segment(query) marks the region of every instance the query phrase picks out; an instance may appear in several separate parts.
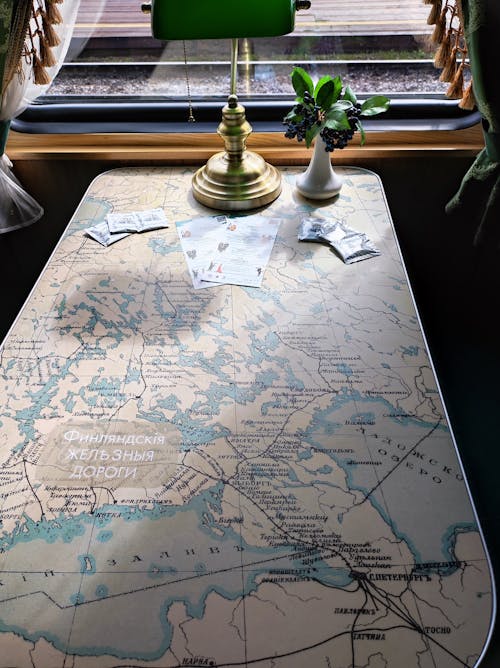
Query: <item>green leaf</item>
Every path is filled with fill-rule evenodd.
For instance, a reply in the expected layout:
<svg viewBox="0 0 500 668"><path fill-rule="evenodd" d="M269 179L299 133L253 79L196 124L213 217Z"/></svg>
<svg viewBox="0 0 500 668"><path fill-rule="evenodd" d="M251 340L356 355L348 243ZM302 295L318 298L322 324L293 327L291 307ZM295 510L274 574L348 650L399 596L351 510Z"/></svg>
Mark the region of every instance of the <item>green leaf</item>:
<svg viewBox="0 0 500 668"><path fill-rule="evenodd" d="M314 91L314 95L316 103L322 110L327 111L334 102L335 92L335 86L333 78L329 76L325 76L320 79L317 84Z"/></svg>
<svg viewBox="0 0 500 668"><path fill-rule="evenodd" d="M343 99L336 101L335 104L331 107L333 108L347 111L347 110L352 108L354 104L350 101Z"/></svg>
<svg viewBox="0 0 500 668"><path fill-rule="evenodd" d="M286 122L296 122L300 120L301 120L302 116L296 113L295 108L293 109L287 113L283 120Z"/></svg>
<svg viewBox="0 0 500 668"><path fill-rule="evenodd" d="M346 115L345 110L334 107L326 114L326 119L324 125L332 129L339 130L349 129L350 125Z"/></svg>
<svg viewBox="0 0 500 668"><path fill-rule="evenodd" d="M333 79L335 87L335 91L334 102L336 103L340 97L340 96L342 92L343 84L342 80L340 76L337 76Z"/></svg>
<svg viewBox="0 0 500 668"><path fill-rule="evenodd" d="M353 104L357 104L357 98L356 96L350 87L351 86L346 86L343 97L344 100L348 100L349 101Z"/></svg>
<svg viewBox="0 0 500 668"><path fill-rule="evenodd" d="M313 126L306 131L305 138L306 147L309 148L311 145L314 139L318 134L320 131L322 126L318 125L315 123Z"/></svg>
<svg viewBox="0 0 500 668"><path fill-rule="evenodd" d="M357 129L360 133L360 145L363 146L366 142L366 135L363 127L360 121L358 119L357 125Z"/></svg>
<svg viewBox="0 0 500 668"><path fill-rule="evenodd" d="M384 96L374 96L369 98L362 104L361 109L361 116L373 116L381 113L386 111L389 107L390 102L388 98Z"/></svg>
<svg viewBox="0 0 500 668"><path fill-rule="evenodd" d="M324 111L328 111L333 104L338 100L342 90L342 83L340 77L333 78L327 74L317 82L314 92L314 97L317 105Z"/></svg>
<svg viewBox="0 0 500 668"><path fill-rule="evenodd" d="M292 84L298 98L303 98L304 94L306 91L313 95L314 87L313 81L307 72L303 68L299 67L295 67L292 72L291 77Z"/></svg>

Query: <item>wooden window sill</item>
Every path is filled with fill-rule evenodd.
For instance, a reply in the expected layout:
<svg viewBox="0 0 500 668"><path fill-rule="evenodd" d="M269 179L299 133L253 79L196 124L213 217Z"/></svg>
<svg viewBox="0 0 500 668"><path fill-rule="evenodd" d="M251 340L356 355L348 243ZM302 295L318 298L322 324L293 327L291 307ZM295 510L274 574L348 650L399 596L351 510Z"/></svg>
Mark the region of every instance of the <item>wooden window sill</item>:
<svg viewBox="0 0 500 668"><path fill-rule="evenodd" d="M35 134L10 131L6 152L12 161L57 159L80 160L122 160L142 162L189 164L204 163L213 153L223 149L222 140L214 133L184 133L180 134L140 133L87 134ZM467 129L438 131L405 131L373 132L368 134L365 146L360 146L359 137L354 139L348 147L334 154L335 163L343 164L366 160L386 158L424 157L430 154L453 152L461 157L473 157L484 145L481 127L477 125ZM311 151L302 144L287 139L280 133L255 133L250 134L247 144L248 148L258 152L271 164L305 164L310 160Z"/></svg>

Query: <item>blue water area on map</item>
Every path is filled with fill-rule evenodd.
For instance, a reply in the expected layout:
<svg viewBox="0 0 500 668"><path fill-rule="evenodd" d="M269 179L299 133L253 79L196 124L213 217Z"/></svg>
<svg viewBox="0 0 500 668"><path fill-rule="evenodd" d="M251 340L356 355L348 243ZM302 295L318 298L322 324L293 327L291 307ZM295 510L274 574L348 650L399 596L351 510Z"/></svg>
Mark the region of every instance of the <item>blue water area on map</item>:
<svg viewBox="0 0 500 668"><path fill-rule="evenodd" d="M178 248L177 244L168 245L163 238L153 238L148 241L148 246L152 249L153 253L163 256L166 256L172 253L178 252Z"/></svg>
<svg viewBox="0 0 500 668"><path fill-rule="evenodd" d="M456 560L455 548L457 540L460 534L477 531L479 527L474 523L467 523L462 523L451 525L443 536L443 554L447 555L451 562Z"/></svg>
<svg viewBox="0 0 500 668"><path fill-rule="evenodd" d="M420 348L419 346L413 345L411 346L403 346L402 345L401 350L404 355L411 356L416 356L419 354Z"/></svg>
<svg viewBox="0 0 500 668"><path fill-rule="evenodd" d="M173 417L169 418L170 423L179 428L183 438L183 447L197 446L201 446L218 438L223 437L229 434L228 429L219 424L206 425L203 419L197 420L193 419L185 411L177 410ZM154 423L162 423L166 422L165 414L158 405L158 410L153 410L149 409L143 413L139 406L138 417Z"/></svg>
<svg viewBox="0 0 500 668"><path fill-rule="evenodd" d="M53 375L48 379L40 390L36 391L27 391L27 396L29 400L27 407L16 411L13 417L18 421L20 433L24 434L27 441L36 441L36 433L34 427L34 420L39 417L42 411L46 409L50 404L51 399L57 394L61 376L65 374L67 363L60 371L60 373ZM24 447L25 443L22 442L13 448L13 452L18 451Z"/></svg>
<svg viewBox="0 0 500 668"><path fill-rule="evenodd" d="M77 555L80 575L68 573L63 581L55 577L44 580L43 587L49 597L48 602L35 619L28 619L21 624L16 616L17 604L3 613L0 630L13 631L31 642L43 636L59 650L80 655L98 655L110 653L118 657L151 660L160 658L171 644L173 630L166 615L174 602L181 601L190 617L201 619L204 614L207 597L214 592L227 600L234 601L258 589L260 578L276 572L304 572L304 557L314 555L314 579L328 586L343 587L351 582L349 568L331 568L311 546L287 545L268 547L249 545L242 538L238 529L218 523L224 486L220 483L180 507L158 506L146 509L114 505L102 507L96 516L82 514L78 519L61 517L56 521L45 521L36 525L27 521L9 545L20 568L29 557L36 541L67 541L70 534L64 526L66 522L85 528L90 534L96 527L98 538L89 552ZM134 577L107 580L109 554L115 554L120 559L124 549L131 554L143 554L144 547L159 554L167 545L173 563L150 561L145 571L141 563L134 572L132 565L127 566ZM99 610L95 607L106 601L106 617L99 617L99 631L82 622L77 632L72 632L69 645L67 632L73 623L74 608L78 610L75 619L85 619ZM138 617L124 619L120 590L129 606L134 604L134 597L147 593L148 608ZM77 586L66 594L70 605L52 605L63 593L58 589L64 583L65 587ZM74 548L69 544L65 549L70 560ZM154 633L142 633L153 625ZM58 548L60 559L64 559L63 550ZM184 527L186 534L179 533L179 527ZM101 557L100 548L106 549ZM114 623L120 617L120 625Z"/></svg>
<svg viewBox="0 0 500 668"><path fill-rule="evenodd" d="M62 515L55 519L35 521L27 516L23 516L22 520L11 534L4 532L0 537L0 551L7 551L19 543L27 543L37 540L41 540L47 543L54 543L60 540L65 543L69 543L79 536L83 536L89 526L93 521L93 517L85 514L75 517Z"/></svg>
<svg viewBox="0 0 500 668"><path fill-rule="evenodd" d="M165 566L162 564L155 563L151 563L148 568L148 577L155 579L160 579L166 575L174 575L178 573L178 569L174 567L169 566Z"/></svg>
<svg viewBox="0 0 500 668"><path fill-rule="evenodd" d="M317 469L313 471L306 469L308 472L318 474L324 475L328 475L332 473L333 470L331 466L325 464Z"/></svg>
<svg viewBox="0 0 500 668"><path fill-rule="evenodd" d="M398 484L388 480L379 488L373 467L359 466L353 460L353 453L340 454L332 452L329 446L325 449L325 440L316 438L316 434L335 437L344 427L346 417L352 425L367 423L374 432L377 422L377 414L381 411L386 415L395 414L390 420L400 428L410 427L414 444L430 435L433 430L438 434L446 435L449 431L446 422L435 424L402 414L386 399L379 397L367 397L356 391L348 391L344 389L336 397L334 404L328 407L316 410L302 436L302 444L306 449L312 445L316 451L325 451L345 473L348 489L356 490L368 495L368 500L396 537L405 542L417 563L447 560L454 554L456 540L458 533L457 528L462 527L462 531L478 531L469 504L449 507L446 481L436 484L432 491L434 500L447 512L434 513L432 523L420 522L408 524L410 515L405 515L406 504L392 503L389 516L387 505L389 488L393 502L397 497ZM380 476L394 468L396 478L405 481L404 475L419 476L422 460L414 460L420 462L419 466L397 468L389 456L377 472ZM343 415L343 419L335 422L335 417L339 410L345 411L345 406L355 404L358 409L358 413ZM421 485L432 484L432 473L420 476ZM367 447L356 454L367 460L371 457L370 451ZM375 458L381 458L377 454L379 450L376 439L372 451ZM448 484L462 485L459 480L451 477ZM465 501L467 492L463 486L462 494ZM398 452L401 460L405 452Z"/></svg>
<svg viewBox="0 0 500 668"><path fill-rule="evenodd" d="M80 573L86 575L94 575L96 572L96 562L94 556L87 554L82 555L77 555L80 562Z"/></svg>
<svg viewBox="0 0 500 668"><path fill-rule="evenodd" d="M96 541L103 543L107 542L113 537L113 533L112 531L108 531L102 530L104 531L99 531L96 537Z"/></svg>
<svg viewBox="0 0 500 668"><path fill-rule="evenodd" d="M109 595L109 590L107 586L102 584L97 586L95 592L95 596L98 598L105 598Z"/></svg>
<svg viewBox="0 0 500 668"><path fill-rule="evenodd" d="M141 372L140 368L134 369L130 367L127 370L127 374L125 380L125 384L131 383L133 382L137 382L141 380Z"/></svg>
<svg viewBox="0 0 500 668"><path fill-rule="evenodd" d="M296 456L298 461L307 460L312 458L313 457L313 453L311 448L304 448L299 451Z"/></svg>
<svg viewBox="0 0 500 668"><path fill-rule="evenodd" d="M339 373L341 373L349 377L349 376L353 375L353 370L350 366L345 363L340 363L335 365Z"/></svg>

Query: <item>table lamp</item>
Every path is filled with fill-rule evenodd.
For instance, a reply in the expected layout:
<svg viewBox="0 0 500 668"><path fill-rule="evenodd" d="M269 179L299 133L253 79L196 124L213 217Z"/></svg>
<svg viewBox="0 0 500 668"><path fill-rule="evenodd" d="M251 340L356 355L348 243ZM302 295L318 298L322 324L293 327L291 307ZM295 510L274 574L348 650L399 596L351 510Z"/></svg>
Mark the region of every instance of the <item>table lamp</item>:
<svg viewBox="0 0 500 668"><path fill-rule="evenodd" d="M281 191L281 178L278 170L268 163L258 154L246 149L246 139L253 130L246 119L244 107L238 102L236 91L238 46L238 37L272 37L287 34L293 31L295 23L295 11L310 8L310 0L204 0L152 0L151 4L142 5L143 11L151 13L151 28L153 37L163 40L219 39L231 38L231 84L227 103L222 110L222 120L217 130L224 142L225 150L214 155L193 176L192 184L194 197L201 203L211 208L236 211L257 208L268 204L278 197Z"/></svg>

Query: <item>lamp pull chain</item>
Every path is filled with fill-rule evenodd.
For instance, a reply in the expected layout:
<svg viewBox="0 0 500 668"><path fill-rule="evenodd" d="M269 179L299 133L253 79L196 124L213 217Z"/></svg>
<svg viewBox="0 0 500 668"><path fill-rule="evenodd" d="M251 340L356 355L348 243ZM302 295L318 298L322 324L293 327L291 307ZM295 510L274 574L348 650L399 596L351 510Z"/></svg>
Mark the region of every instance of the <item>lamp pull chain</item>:
<svg viewBox="0 0 500 668"><path fill-rule="evenodd" d="M186 45L184 39L183 42L184 63L185 73L185 78L186 86L188 101L188 122L195 122L195 118L193 112L192 101L190 87L187 58Z"/></svg>

